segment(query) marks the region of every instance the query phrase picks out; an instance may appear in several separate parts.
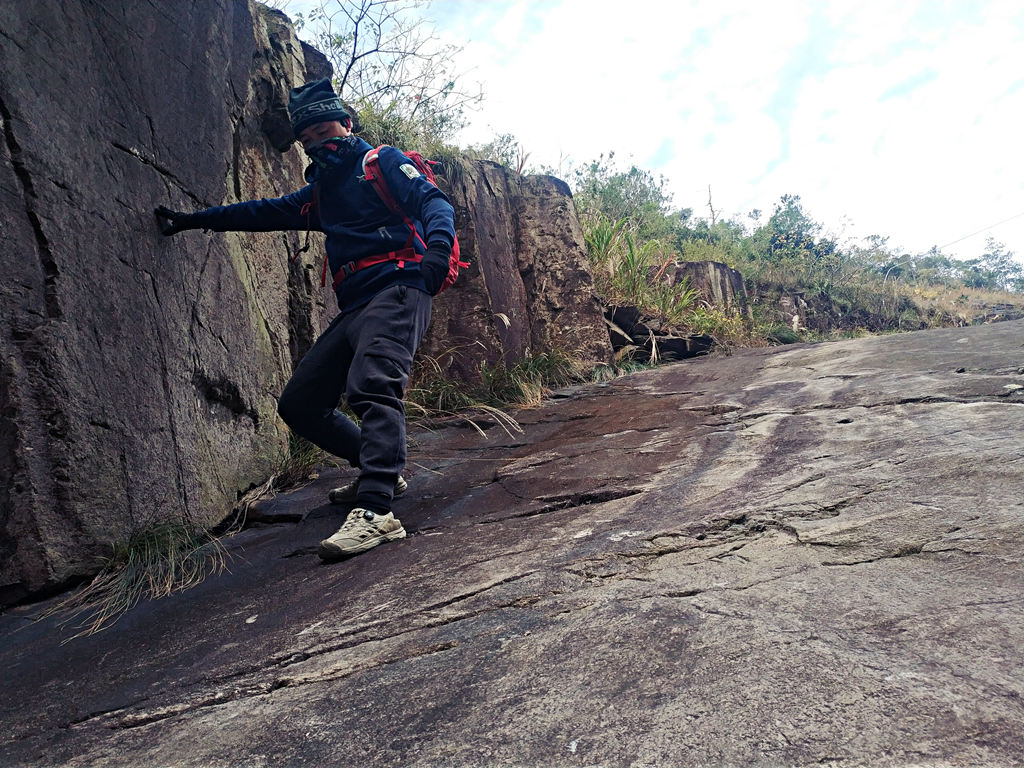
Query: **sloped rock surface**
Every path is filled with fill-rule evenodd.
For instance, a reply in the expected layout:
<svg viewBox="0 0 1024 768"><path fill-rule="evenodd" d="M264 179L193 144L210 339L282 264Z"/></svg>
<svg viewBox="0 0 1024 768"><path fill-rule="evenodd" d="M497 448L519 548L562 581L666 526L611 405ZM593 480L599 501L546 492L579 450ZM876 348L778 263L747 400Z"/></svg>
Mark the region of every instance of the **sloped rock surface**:
<svg viewBox="0 0 1024 768"><path fill-rule="evenodd" d="M6 674L0 764L16 766L164 765L569 766L1022 766L1024 598L1020 577L1024 510L1024 322L709 357L561 393L558 400L519 415L524 434L508 434L487 423L487 442L466 426L414 433L409 493L395 508L412 535L337 565L318 564L315 543L337 527L341 513L322 502L337 473L292 496L302 522L242 532L231 541L231 571L170 599L141 605L105 633L64 644L53 620L31 623L36 608L21 607L0 617L0 663Z"/></svg>
<svg viewBox="0 0 1024 768"><path fill-rule="evenodd" d="M151 522L177 518L212 524L229 512L239 492L266 478L285 442L285 432L276 417L276 394L324 321L324 295L310 277L316 267L289 266L287 256L298 247L298 235L159 235L152 211L157 204L188 210L253 197L274 196L302 184L300 152L279 153L281 118L289 87L304 80L306 69L322 74L325 61L301 45L282 16L240 0L207 0L201 3L65 0L0 3L0 194L0 583L0 605L88 573L108 544Z"/></svg>
<svg viewBox="0 0 1024 768"><path fill-rule="evenodd" d="M611 344L589 270L583 234L567 184L551 176L518 176L495 162L465 160L439 181L454 203L461 253L471 266L460 275L458 282L435 303L431 327L420 351L434 359L443 373L456 380L477 383L483 363L514 365L530 355L556 349L587 364L610 361Z"/></svg>

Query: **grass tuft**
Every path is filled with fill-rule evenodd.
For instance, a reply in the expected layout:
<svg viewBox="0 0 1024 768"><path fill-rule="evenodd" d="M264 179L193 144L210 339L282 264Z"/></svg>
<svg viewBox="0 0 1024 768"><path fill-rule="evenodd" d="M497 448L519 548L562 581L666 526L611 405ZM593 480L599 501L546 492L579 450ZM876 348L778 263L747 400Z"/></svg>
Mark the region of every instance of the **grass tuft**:
<svg viewBox="0 0 1024 768"><path fill-rule="evenodd" d="M56 615L67 614L60 622L61 628L77 621L73 628L76 632L61 643L98 632L112 625L121 616L145 598L158 598L186 590L199 584L209 575L219 573L226 569L228 556L220 540L198 526L182 521L163 521L152 523L135 531L125 540L114 544L109 555L102 560L101 571L86 585L40 615L39 620Z"/></svg>
<svg viewBox="0 0 1024 768"><path fill-rule="evenodd" d="M476 387L446 377L440 361L427 357L421 359L414 375L414 383L408 390L406 396L407 413L410 423L430 428L436 422L460 419L484 434L477 421L496 422L509 436L523 431L507 410L537 406L552 389L591 380L590 374L577 360L557 350L526 357L514 365L484 365L481 369L481 381Z"/></svg>

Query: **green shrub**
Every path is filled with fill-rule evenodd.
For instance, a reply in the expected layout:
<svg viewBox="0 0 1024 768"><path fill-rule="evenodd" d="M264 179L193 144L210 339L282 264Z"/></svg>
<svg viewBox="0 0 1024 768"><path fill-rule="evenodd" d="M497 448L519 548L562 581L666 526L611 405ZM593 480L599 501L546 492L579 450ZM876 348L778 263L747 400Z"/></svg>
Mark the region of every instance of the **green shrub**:
<svg viewBox="0 0 1024 768"><path fill-rule="evenodd" d="M789 326L781 325L776 325L766 330L765 336L770 342L778 344L791 344L801 341L800 335Z"/></svg>

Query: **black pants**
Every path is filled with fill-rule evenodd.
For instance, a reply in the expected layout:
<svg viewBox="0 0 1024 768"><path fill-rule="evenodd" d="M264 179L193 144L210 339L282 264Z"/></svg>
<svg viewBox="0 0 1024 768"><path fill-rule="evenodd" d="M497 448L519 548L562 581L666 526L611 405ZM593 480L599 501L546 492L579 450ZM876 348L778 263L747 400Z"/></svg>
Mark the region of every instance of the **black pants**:
<svg viewBox="0 0 1024 768"><path fill-rule="evenodd" d="M279 400L278 413L291 429L314 444L360 468L359 495L373 494L391 499L397 478L406 462L405 413L403 399L416 350L428 326L431 312L431 296L417 289L398 284L379 293L365 307L337 316L299 363ZM342 393L361 422L361 428L337 409Z"/></svg>

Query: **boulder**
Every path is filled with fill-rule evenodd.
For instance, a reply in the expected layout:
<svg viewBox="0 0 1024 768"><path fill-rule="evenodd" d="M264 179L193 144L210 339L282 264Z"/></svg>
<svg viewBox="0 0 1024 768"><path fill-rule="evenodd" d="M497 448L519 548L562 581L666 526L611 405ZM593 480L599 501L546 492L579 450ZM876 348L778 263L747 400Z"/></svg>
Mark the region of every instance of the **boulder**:
<svg viewBox="0 0 1024 768"><path fill-rule="evenodd" d="M835 331L865 331L874 333L901 330L919 330L931 325L961 325L963 321L945 313L941 316L934 311L927 311L919 307L907 296L866 292L855 302L841 292L836 296L824 291L809 292L773 283L764 283L756 287L752 301L760 306L759 318L775 325L774 334L786 336L804 331L826 334Z"/></svg>
<svg viewBox="0 0 1024 768"><path fill-rule="evenodd" d="M184 210L286 192L302 184L303 161L297 149L283 153L282 113L290 87L325 70L326 61L298 41L283 15L241 0L206 0L202 3L64 0L0 3L0 192L0 485L0 604L89 575L110 543L158 521L179 520L208 526L227 515L241 492L268 476L286 445L274 397L332 310L319 287L317 265L288 265L299 236L186 233L163 239L151 213L158 204Z"/></svg>
<svg viewBox="0 0 1024 768"><path fill-rule="evenodd" d="M458 282L435 302L431 326L420 353L432 357L441 373L459 381L480 382L481 365L512 365L537 352L557 350L588 365L609 361L612 349L589 269L584 239L568 185L552 176L520 176L495 162L464 160L446 164L439 176L439 184L449 195L456 210L456 225L463 257L471 265L461 273Z"/></svg>
<svg viewBox="0 0 1024 768"><path fill-rule="evenodd" d="M654 330L639 308L628 305L616 305L607 308L604 313L608 321L613 324L629 337L635 339L646 339Z"/></svg>
<svg viewBox="0 0 1024 768"><path fill-rule="evenodd" d="M605 311L605 318L614 351L622 355L630 355L644 361L674 361L705 354L715 346L715 340L708 334L682 335L658 321L646 318L638 308L629 305L608 307Z"/></svg>
<svg viewBox="0 0 1024 768"><path fill-rule="evenodd" d="M807 328L807 313L808 305L804 298L803 291L789 294L785 294L778 297L777 306L786 324L795 333Z"/></svg>
<svg viewBox="0 0 1024 768"><path fill-rule="evenodd" d="M652 337L647 343L653 356L662 361L675 361L706 354L713 348L715 343L712 336L705 334L682 336L683 337L670 335Z"/></svg>
<svg viewBox="0 0 1024 768"><path fill-rule="evenodd" d="M664 268L652 267L648 275L654 280L665 282L675 286L687 281L689 285L706 304L725 310L741 312L749 316L750 312L749 301L742 274L737 270L722 263L710 261L680 262L671 264Z"/></svg>
<svg viewBox="0 0 1024 768"><path fill-rule="evenodd" d="M984 324L1024 318L1024 307L1015 304L1007 303L994 303L996 304L984 305L972 308L977 312L971 320L972 324Z"/></svg>

